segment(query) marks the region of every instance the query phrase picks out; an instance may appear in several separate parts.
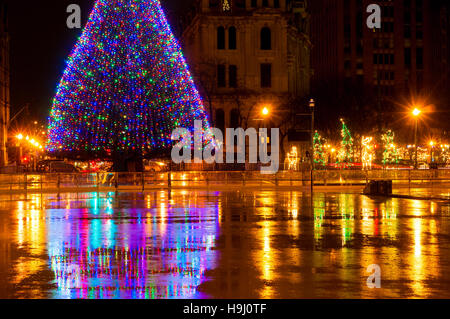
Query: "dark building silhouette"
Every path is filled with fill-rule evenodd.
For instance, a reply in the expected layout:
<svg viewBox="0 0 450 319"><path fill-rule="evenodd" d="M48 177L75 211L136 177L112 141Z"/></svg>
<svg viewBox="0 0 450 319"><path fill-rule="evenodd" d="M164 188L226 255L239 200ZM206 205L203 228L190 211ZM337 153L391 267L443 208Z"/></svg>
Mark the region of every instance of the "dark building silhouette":
<svg viewBox="0 0 450 319"><path fill-rule="evenodd" d="M320 105L325 109L330 120L336 120L332 117L340 115L365 119L358 124L363 128L370 127L369 122L380 129L390 124L390 115L413 99L420 99L423 103L432 104L442 110L448 108L448 98L442 95L447 95L449 80L449 64L448 5L446 1L409 0L377 1L366 0L316 0L309 3L312 17L311 38L313 43L312 62L314 73L312 81L312 89ZM367 7L374 2L382 7L382 29L374 29L367 28Z"/></svg>

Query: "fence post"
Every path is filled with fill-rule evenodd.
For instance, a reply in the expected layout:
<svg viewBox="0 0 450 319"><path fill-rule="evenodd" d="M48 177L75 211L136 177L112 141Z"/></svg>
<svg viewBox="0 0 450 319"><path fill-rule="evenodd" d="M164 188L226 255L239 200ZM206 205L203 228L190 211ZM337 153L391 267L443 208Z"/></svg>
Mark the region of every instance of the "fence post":
<svg viewBox="0 0 450 319"><path fill-rule="evenodd" d="M24 189L26 193L27 191L27 175L25 172L24 179L25 177L24 184Z"/></svg>
<svg viewBox="0 0 450 319"><path fill-rule="evenodd" d="M143 171L141 177L142 187L142 191L146 190L145 189L145 174Z"/></svg>
<svg viewBox="0 0 450 319"><path fill-rule="evenodd" d="M97 192L99 192L100 186L99 174L97 171L96 176L97 190Z"/></svg>
<svg viewBox="0 0 450 319"><path fill-rule="evenodd" d="M116 171L114 174L114 179L115 189L117 192L118 188L118 174Z"/></svg>
<svg viewBox="0 0 450 319"><path fill-rule="evenodd" d="M43 191L43 175L41 172L40 179L40 185L41 195Z"/></svg>
<svg viewBox="0 0 450 319"><path fill-rule="evenodd" d="M58 172L57 177L57 187L58 193L59 195L60 185L60 175Z"/></svg>
<svg viewBox="0 0 450 319"><path fill-rule="evenodd" d="M171 188L172 184L171 178L173 178L171 176L171 172L168 172L168 188Z"/></svg>

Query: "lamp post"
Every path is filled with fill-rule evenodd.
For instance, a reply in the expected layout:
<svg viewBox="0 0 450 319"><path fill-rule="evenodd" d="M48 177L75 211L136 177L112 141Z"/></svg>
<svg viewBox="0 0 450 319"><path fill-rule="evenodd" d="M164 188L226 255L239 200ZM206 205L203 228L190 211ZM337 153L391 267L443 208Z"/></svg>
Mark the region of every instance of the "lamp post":
<svg viewBox="0 0 450 319"><path fill-rule="evenodd" d="M314 162L314 124L315 116L314 118L315 112L315 100L311 99L309 103L309 105L311 112L311 155L310 153L311 161L311 194L313 193L314 189L314 171L315 167Z"/></svg>
<svg viewBox="0 0 450 319"><path fill-rule="evenodd" d="M415 108L412 113L414 117L415 121L414 142L415 152L415 156L414 169L417 169L418 167L418 149L417 140L418 122L418 118L421 113L421 111L417 108Z"/></svg>
<svg viewBox="0 0 450 319"><path fill-rule="evenodd" d="M262 126L262 128L268 129L267 127L267 123L266 121L270 114L270 110L269 107L265 106L261 111L262 120L261 118ZM261 134L258 133L260 139L265 139L262 141L264 144L264 150L266 155L267 153L268 135L268 131L267 134L265 136ZM261 141L257 142L260 143Z"/></svg>

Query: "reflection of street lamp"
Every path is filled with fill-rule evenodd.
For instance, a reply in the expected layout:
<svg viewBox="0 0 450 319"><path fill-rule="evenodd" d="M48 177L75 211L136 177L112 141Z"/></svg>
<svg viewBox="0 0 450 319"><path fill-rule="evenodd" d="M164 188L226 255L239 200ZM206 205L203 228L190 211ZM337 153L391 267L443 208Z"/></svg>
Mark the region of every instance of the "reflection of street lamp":
<svg viewBox="0 0 450 319"><path fill-rule="evenodd" d="M433 153L433 149L435 144L434 141L430 141L429 146L430 144L430 163L433 163L434 162Z"/></svg>
<svg viewBox="0 0 450 319"><path fill-rule="evenodd" d="M417 138L418 122L418 118L421 113L421 111L417 108L415 108L412 113L413 117L414 115L415 123L415 129L414 138L415 154L415 158L414 169L417 169L418 167L418 151Z"/></svg>

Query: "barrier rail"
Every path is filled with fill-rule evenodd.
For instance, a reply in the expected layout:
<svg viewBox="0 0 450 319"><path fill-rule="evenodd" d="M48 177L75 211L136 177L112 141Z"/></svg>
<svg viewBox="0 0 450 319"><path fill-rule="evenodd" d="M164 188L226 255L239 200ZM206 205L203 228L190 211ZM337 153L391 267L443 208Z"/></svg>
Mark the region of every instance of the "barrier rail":
<svg viewBox="0 0 450 319"><path fill-rule="evenodd" d="M0 192L4 193L15 192L79 192L102 191L135 190L145 191L147 189L170 188L200 188L261 187L302 187L310 185L310 171L299 172L283 171L273 175L263 175L259 172L247 171L217 172L205 172L173 172L155 173L151 172L139 173L60 173L38 174L0 174ZM450 182L450 170L423 170L385 171L376 170L372 171L314 171L314 184L318 186L336 186L365 185L371 180L392 180L394 184L410 187L421 185Z"/></svg>

